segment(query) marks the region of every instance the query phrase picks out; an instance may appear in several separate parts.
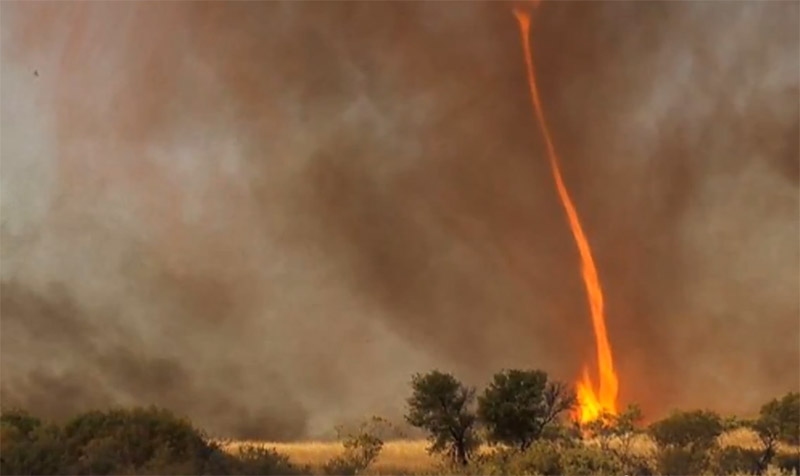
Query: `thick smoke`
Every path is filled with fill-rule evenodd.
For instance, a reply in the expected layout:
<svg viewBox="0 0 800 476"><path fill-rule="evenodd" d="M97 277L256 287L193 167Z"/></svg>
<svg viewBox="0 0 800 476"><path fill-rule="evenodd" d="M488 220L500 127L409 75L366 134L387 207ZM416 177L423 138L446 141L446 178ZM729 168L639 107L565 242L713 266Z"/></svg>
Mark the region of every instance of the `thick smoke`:
<svg viewBox="0 0 800 476"><path fill-rule="evenodd" d="M570 381L595 354L575 245L558 201L529 103L519 34L508 3L289 2L231 3L2 3L2 110L2 401L56 417L107 405L155 403L176 409L218 435L283 439L322 435L335 424L372 413L399 415L411 373L439 367L479 384L500 367L533 366ZM795 2L562 2L541 4L533 23L533 50L545 106L562 159L563 170L592 245L606 294L610 336L621 375L622 400L640 402L653 418L678 406L707 406L723 411L750 412L765 399L800 386L800 232L799 181L800 5Z"/></svg>

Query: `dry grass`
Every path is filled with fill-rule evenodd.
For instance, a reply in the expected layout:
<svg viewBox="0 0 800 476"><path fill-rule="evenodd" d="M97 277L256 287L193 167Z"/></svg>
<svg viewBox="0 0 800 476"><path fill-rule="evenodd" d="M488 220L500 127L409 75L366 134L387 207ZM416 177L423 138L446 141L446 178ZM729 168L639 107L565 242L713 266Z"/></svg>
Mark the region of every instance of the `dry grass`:
<svg viewBox="0 0 800 476"><path fill-rule="evenodd" d="M722 446L736 446L749 449L756 449L761 447L761 444L756 433L750 429L742 428L724 434L720 437L719 441Z"/></svg>
<svg viewBox="0 0 800 476"><path fill-rule="evenodd" d="M435 472L441 461L425 451L428 444L425 440L400 440L386 442L378 459L369 469L370 474L422 474ZM344 447L338 442L323 442L315 441L284 443L256 441L235 441L222 443L224 450L234 452L240 445L249 444L264 447L273 448L279 452L288 456L293 463L319 467L332 458L342 453ZM720 445L725 446L736 446L755 449L761 447L755 432L745 429L739 429L720 436ZM631 450L639 455L651 455L655 449L655 443L648 436L638 436L632 441ZM789 447L783 449L789 452Z"/></svg>
<svg viewBox="0 0 800 476"><path fill-rule="evenodd" d="M743 428L741 429L735 430L722 435L719 441L722 446L736 446L748 449L758 449L762 448L762 444L759 439L757 434L749 429ZM776 446L779 452L790 453L798 451L799 448L780 443Z"/></svg>
<svg viewBox="0 0 800 476"><path fill-rule="evenodd" d="M436 457L431 456L426 452L427 442L423 440L401 440L386 442L377 461L370 468L372 473L385 473L406 472L423 473L435 469L439 461ZM321 466L332 458L341 454L344 446L339 442L324 442L314 441L285 443L256 441L236 441L223 443L223 447L226 451L235 452L240 446L249 444L261 447L273 448L280 453L287 455L293 463L301 465Z"/></svg>

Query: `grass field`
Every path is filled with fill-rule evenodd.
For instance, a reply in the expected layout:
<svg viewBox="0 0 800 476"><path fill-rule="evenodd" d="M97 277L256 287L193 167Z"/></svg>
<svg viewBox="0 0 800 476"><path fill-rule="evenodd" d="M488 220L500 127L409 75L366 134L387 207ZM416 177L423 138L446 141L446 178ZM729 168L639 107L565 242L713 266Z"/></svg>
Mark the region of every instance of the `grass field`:
<svg viewBox="0 0 800 476"><path fill-rule="evenodd" d="M438 466L440 460L428 454L426 450L428 443L423 440L399 440L386 442L377 461L370 466L371 472L384 473L399 471L405 473L423 473L434 470ZM275 449L280 453L287 455L293 463L317 467L322 465L332 458L342 453L344 447L338 442L314 442L316 441L286 443L257 441L235 441L222 445L228 451L235 452L240 445L251 444Z"/></svg>
<svg viewBox="0 0 800 476"><path fill-rule="evenodd" d="M369 469L369 474L389 474L393 473L414 474L423 474L436 471L440 464L440 460L425 451L428 444L425 440L399 440L386 442L378 459ZM235 441L222 443L225 450L233 452L241 445L248 444L276 449L280 453L287 455L293 463L318 467L342 452L343 448L340 442L317 442L313 441L284 443L259 441ZM745 429L739 429L720 436L720 445L725 446L736 446L753 449L761 447L755 432ZM634 452L644 455L649 454L656 448L650 437L642 436L633 441ZM785 447L781 451L793 450Z"/></svg>

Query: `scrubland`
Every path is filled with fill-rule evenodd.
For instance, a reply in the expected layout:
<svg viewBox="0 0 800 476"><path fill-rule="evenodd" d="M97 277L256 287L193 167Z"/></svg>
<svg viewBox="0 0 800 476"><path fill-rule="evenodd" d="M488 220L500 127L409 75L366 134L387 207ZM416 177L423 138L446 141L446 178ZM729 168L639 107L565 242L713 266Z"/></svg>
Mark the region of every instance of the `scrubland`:
<svg viewBox="0 0 800 476"><path fill-rule="evenodd" d="M441 464L441 459L429 454L426 449L429 444L424 440L397 440L386 442L375 462L370 465L370 470L377 474L400 473L406 474L413 473L426 474L436 470ZM333 458L342 453L344 449L342 443L337 441L318 441L296 442L233 441L221 443L222 448L228 452L235 453L242 445L252 445L265 448L273 448L279 453L287 455L290 461L299 465L308 465L314 467L320 467Z"/></svg>
<svg viewBox="0 0 800 476"><path fill-rule="evenodd" d="M335 474L408 475L459 474L595 474L612 475L635 474L731 474L793 475L800 467L800 447L781 443L776 446L776 455L767 467L759 469L757 463L764 450L763 441L753 429L740 428L724 432L716 438L713 446L703 450L698 472L662 471L672 465L691 464L674 460L676 448L660 445L644 430L629 439L626 447L619 439L581 438L571 441L542 440L523 451L510 450L502 445L480 445L466 466L453 465L443 454L430 454L427 440L382 440L352 433L337 441L268 442L209 438L186 421L165 410L139 408L82 414L61 425L43 421L19 410L3 411L0 438L1 474L269 474L275 475L302 474L327 475ZM364 449L374 451L365 459L358 460ZM625 466L626 457L634 466Z"/></svg>
<svg viewBox="0 0 800 476"><path fill-rule="evenodd" d="M0 474L73 475L145 474L264 475L422 475L447 474L500 475L709 475L800 475L800 393L790 392L763 404L756 417L746 419L720 415L709 409L678 411L645 426L640 408L635 405L580 423L569 417L578 403L570 387L548 379L546 372L535 370L501 370L481 394L449 374L434 371L412 377L412 395L406 401L405 422L427 434L427 440L397 439L405 431L375 415L355 427L336 427L338 440L330 442L314 441L280 442L217 439L170 410L155 408L123 408L85 412L64 421L46 421L21 409L0 409Z"/></svg>
<svg viewBox="0 0 800 476"><path fill-rule="evenodd" d="M441 459L428 453L427 448L429 444L426 440L395 440L385 442L379 455L364 473L376 475L405 474L414 474L425 475L449 472ZM279 453L286 455L293 464L315 468L322 468L326 463L344 451L341 441L315 441L277 442L246 440L237 441L220 441L221 448L234 455L241 446L253 446L268 449L273 449ZM723 433L718 439L720 448L740 448L746 450L756 451L761 448L761 443L756 432L745 427ZM631 449L632 453L647 459L654 466L658 447L655 441L647 435L643 434L635 437L632 442ZM782 444L779 447L779 453L788 459L793 455L800 455L800 447ZM480 453L490 455L494 449L484 444L480 449ZM789 470L782 470L776 466L772 470L773 474L793 474ZM583 441L588 446L597 448L600 444L595 440ZM743 471L730 474L749 474Z"/></svg>

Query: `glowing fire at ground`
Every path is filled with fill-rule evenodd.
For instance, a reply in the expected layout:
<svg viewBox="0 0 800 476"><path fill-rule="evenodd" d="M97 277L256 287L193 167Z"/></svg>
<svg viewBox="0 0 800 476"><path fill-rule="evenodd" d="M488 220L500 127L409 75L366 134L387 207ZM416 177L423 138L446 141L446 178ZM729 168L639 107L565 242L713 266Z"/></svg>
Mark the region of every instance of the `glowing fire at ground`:
<svg viewBox="0 0 800 476"><path fill-rule="evenodd" d="M589 244L581 226L577 212L562 178L559 166L559 159L545 119L536 82L533 59L530 43L530 14L519 9L513 10L520 27L527 70L527 76L535 115L546 144L547 153L560 199L563 205L580 254L582 276L587 292L596 344L599 379L599 388L595 387L590 376L588 367L584 366L581 378L577 383L577 393L579 408L576 416L582 424L596 419L604 413L617 415L618 378L614 367L612 353L606 330L603 295Z"/></svg>

